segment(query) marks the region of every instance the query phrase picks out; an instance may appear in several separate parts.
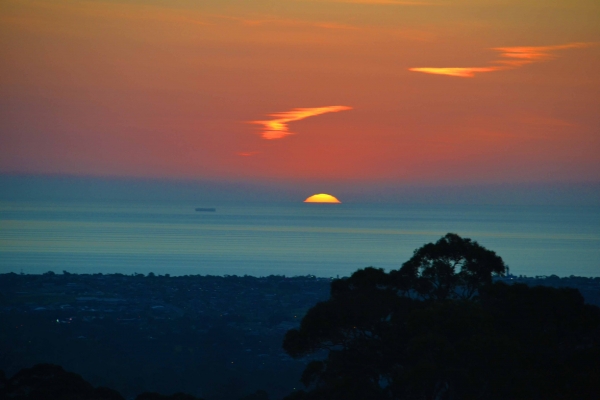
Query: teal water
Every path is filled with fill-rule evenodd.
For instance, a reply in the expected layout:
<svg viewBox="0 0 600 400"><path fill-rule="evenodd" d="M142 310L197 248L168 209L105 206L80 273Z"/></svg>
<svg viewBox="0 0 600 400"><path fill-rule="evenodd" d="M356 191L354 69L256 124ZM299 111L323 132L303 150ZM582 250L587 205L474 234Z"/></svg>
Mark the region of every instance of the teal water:
<svg viewBox="0 0 600 400"><path fill-rule="evenodd" d="M398 268L421 245L436 240L449 231L470 238L501 255L515 275L600 276L600 207L446 206L283 204L261 205L168 204L121 204L0 202L0 272L42 273L47 271L81 273L149 273L178 275L193 274L236 275L314 275L326 277L345 276L360 268L372 266L388 269ZM194 207L217 207L217 212L195 212Z"/></svg>

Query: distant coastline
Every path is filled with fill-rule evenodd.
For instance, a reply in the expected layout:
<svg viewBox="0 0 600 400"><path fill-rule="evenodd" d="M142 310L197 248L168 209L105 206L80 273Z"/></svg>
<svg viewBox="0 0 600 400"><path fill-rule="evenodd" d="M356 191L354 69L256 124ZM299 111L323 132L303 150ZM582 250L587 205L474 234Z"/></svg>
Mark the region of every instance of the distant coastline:
<svg viewBox="0 0 600 400"><path fill-rule="evenodd" d="M10 272L0 274L0 290L4 290L4 298L0 297L0 315L2 311L2 302L14 296L18 297L23 294L45 297L48 287L43 285L40 289L35 285L28 284L35 281L51 282L57 280L64 284L71 283L72 287L67 290L57 291L63 296L68 294L74 296L72 300L81 301L119 302L128 297L125 293L115 297L101 295L97 296L91 296L85 291L80 293L77 288L81 289L78 285L85 281L111 283L119 287L126 282L150 282L154 279L164 284L181 282L196 283L213 281L252 285L269 282L278 284L282 282L290 283L292 282L301 283L309 293L320 292L324 284L326 288L324 294L329 292L328 285L335 277L318 277L314 275L298 275L294 276L278 275L260 276L246 275L242 276L234 275L215 275L205 274L185 275L155 274L151 272L147 274L139 273L130 274L114 273L70 273L66 271L59 273L49 271L42 274L29 274ZM546 286L558 288L574 288L580 291L586 302L600 306L600 277L571 276L567 277L559 277L555 275L546 275L530 276L509 274L502 277L495 277L493 281L499 281L509 284L525 284L529 286ZM118 293L114 287L110 292ZM25 291L19 291L22 284Z"/></svg>
<svg viewBox="0 0 600 400"><path fill-rule="evenodd" d="M216 208L203 208L199 207L201 208L195 208L195 211L198 212L216 212Z"/></svg>

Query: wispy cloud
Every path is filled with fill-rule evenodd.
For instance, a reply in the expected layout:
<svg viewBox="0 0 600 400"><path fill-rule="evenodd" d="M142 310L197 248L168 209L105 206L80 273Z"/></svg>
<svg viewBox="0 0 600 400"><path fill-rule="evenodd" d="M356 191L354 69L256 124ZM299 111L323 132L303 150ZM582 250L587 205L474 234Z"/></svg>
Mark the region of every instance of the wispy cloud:
<svg viewBox="0 0 600 400"><path fill-rule="evenodd" d="M493 50L500 52L500 59L493 61L490 66L484 67L427 67L409 68L410 71L432 74L444 75L460 77L474 77L476 73L491 72L503 70L515 69L530 64L555 59L558 57L554 52L560 50L589 47L593 43L571 43L567 44L550 46L533 46L511 47L503 47L493 48Z"/></svg>
<svg viewBox="0 0 600 400"><path fill-rule="evenodd" d="M423 67L421 68L409 68L410 71L427 73L460 77L474 77L475 73L488 72L496 71L502 69L507 69L504 67L444 67L440 68L432 67Z"/></svg>
<svg viewBox="0 0 600 400"><path fill-rule="evenodd" d="M292 134L289 130L288 123L327 113L338 112L352 109L352 107L344 106L325 106L327 107L307 108L296 108L289 111L267 114L275 119L267 120L247 121L253 124L262 125L264 128L261 133L262 138L269 140L280 139Z"/></svg>
<svg viewBox="0 0 600 400"><path fill-rule="evenodd" d="M253 151L249 152L237 152L236 155L244 157L250 157L259 154L259 152L257 151Z"/></svg>
<svg viewBox="0 0 600 400"><path fill-rule="evenodd" d="M578 43L572 43L561 45L550 46L526 47L506 47L494 48L494 50L501 52L501 56L503 59L495 61L496 63L506 65L512 67L518 67L536 62L551 60L559 57L553 53L554 51L575 48L582 48L591 46L593 43Z"/></svg>

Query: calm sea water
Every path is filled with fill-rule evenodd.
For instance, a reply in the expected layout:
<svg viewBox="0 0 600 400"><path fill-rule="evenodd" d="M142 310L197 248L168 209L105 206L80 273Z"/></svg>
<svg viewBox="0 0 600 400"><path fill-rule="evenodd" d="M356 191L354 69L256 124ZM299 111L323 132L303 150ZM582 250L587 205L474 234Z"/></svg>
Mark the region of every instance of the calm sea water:
<svg viewBox="0 0 600 400"><path fill-rule="evenodd" d="M2 202L0 206L0 272L42 273L48 271L82 273L131 273L241 275L314 275L328 277L347 276L360 267L373 266L388 269L397 268L410 257L415 249L451 231L470 238L501 255L515 275L600 276L600 207L423 206L290 204L217 206L217 212L196 212L193 207L214 206L199 204L153 204L28 203Z"/></svg>

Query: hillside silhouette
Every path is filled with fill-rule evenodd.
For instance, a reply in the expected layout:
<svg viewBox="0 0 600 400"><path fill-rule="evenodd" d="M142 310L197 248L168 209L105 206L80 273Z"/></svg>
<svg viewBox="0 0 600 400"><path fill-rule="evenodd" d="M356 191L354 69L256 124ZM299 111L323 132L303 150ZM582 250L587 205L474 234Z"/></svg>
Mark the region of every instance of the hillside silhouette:
<svg viewBox="0 0 600 400"><path fill-rule="evenodd" d="M437 242L424 245L400 269L387 272L372 267L360 269L349 278L217 276L102 275L54 274L32 275L0 274L0 369L7 371L0 390L25 400L38 393L49 399L53 390L72 387L73 399L118 396L132 400L143 394L145 399L177 399L234 400L318 399L459 399L592 398L600 392L599 309L589 303L600 304L600 278L518 277L509 274L501 257L472 241L450 233Z"/></svg>

